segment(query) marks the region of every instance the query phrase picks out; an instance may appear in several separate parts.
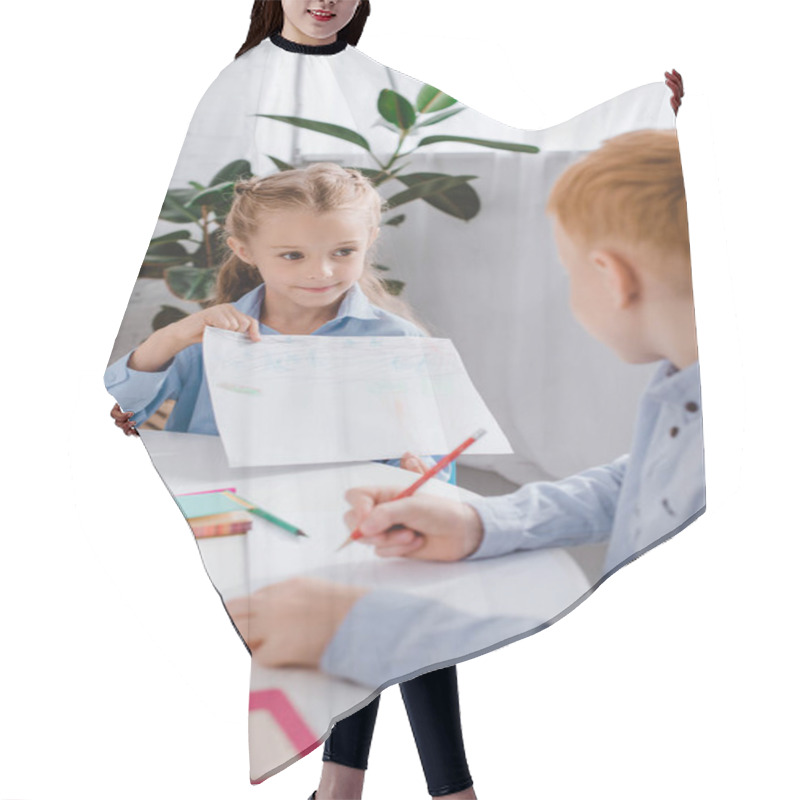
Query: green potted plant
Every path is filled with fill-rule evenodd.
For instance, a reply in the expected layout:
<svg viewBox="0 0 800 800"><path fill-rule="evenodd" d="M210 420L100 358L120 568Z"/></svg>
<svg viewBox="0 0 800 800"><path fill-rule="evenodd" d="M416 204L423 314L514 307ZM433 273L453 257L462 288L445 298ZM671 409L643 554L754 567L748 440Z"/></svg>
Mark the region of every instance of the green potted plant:
<svg viewBox="0 0 800 800"><path fill-rule="evenodd" d="M378 187L392 180L400 182L404 188L387 198L388 214L381 224L397 226L403 223L406 215L394 213L401 205L420 200L448 215L468 222L480 212L480 196L470 184L478 176L423 172L406 172L417 150L441 142L457 142L495 149L526 153L539 153L539 148L531 145L444 134L423 136L413 147L401 152L408 138L463 111L465 106L455 107L458 101L430 85L423 85L414 103L394 90L382 89L376 102L381 124L398 135L397 146L384 164L373 151L368 140L358 132L332 123L298 117L267 114L256 115L341 139L363 148L376 164L375 168L355 167ZM190 187L168 190L159 218L169 222L193 226L152 238L139 277L164 280L171 293L184 300L196 301L203 308L210 302L218 269L226 248L218 235L231 205L235 181L253 176L248 160L236 160L220 169L206 185L190 181ZM163 304L151 323L155 330L187 315L183 310ZM386 277L384 281L388 291L399 294L404 283ZM279 171L297 168L273 156L269 156ZM376 265L379 270L389 271L385 265Z"/></svg>

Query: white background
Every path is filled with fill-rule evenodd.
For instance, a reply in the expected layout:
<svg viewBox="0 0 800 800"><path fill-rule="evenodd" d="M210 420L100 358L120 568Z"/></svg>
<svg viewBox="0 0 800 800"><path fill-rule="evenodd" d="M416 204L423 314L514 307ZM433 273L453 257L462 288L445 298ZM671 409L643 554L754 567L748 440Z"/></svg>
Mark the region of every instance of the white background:
<svg viewBox="0 0 800 800"><path fill-rule="evenodd" d="M689 206L705 411L708 513L683 533L616 575L587 602L544 633L458 667L469 762L482 800L514 798L796 798L797 652L796 623L798 430L796 320L798 312L796 95L789 57L792 30L785 3L690 2L504 3L377 0L360 49L384 63L437 86L478 110L519 128L547 128L677 67L688 92L677 120ZM256 788L248 783L246 725L249 660L221 609L184 522L138 440L124 437L111 423L102 374L194 108L206 87L232 59L247 30L251 0L139 0L135 3L45 1L11 6L3 25L4 124L3 407L4 510L0 559L0 800L170 798L303 800L317 786L318 752ZM392 800L427 796L397 690L385 692L364 797Z"/></svg>

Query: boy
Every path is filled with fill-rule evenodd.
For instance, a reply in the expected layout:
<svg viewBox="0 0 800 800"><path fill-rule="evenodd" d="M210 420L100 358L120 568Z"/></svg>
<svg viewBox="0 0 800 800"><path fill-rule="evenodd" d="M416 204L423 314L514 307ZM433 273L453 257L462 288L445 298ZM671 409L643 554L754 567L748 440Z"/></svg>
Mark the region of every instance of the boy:
<svg viewBox="0 0 800 800"><path fill-rule="evenodd" d="M641 400L630 454L559 481L528 484L512 494L464 503L423 494L395 501L399 488L358 488L346 494L352 507L345 517L351 530L358 526L379 555L449 561L490 557L522 549L564 546L608 540L604 577L681 530L705 511L703 433L686 204L677 136L673 130L637 130L613 138L569 168L556 180L546 209L554 218L554 234L560 258L570 278L572 312L585 328L629 363L661 362ZM232 600L228 609L260 662L271 665L303 663L373 686L527 635L548 622L513 618L476 619L422 598L301 579L261 590L248 599Z"/></svg>

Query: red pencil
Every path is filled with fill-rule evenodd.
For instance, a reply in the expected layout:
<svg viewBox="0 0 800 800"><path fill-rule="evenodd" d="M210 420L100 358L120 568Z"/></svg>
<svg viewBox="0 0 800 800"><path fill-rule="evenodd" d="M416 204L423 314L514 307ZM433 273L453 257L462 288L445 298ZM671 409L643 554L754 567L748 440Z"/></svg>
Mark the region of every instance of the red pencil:
<svg viewBox="0 0 800 800"><path fill-rule="evenodd" d="M418 489L439 472L447 466L486 433L485 429L480 429L471 436L446 456L429 469L415 482L396 496L394 500L410 497ZM365 536L357 527L348 537L345 541L337 550L341 550L350 543Z"/></svg>

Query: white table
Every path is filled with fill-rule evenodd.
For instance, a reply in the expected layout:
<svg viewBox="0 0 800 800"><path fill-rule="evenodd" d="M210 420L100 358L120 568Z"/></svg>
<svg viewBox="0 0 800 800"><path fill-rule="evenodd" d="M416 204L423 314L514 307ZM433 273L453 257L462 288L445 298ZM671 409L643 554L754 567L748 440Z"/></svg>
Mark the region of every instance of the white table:
<svg viewBox="0 0 800 800"><path fill-rule="evenodd" d="M372 462L294 467L229 468L219 437L143 430L141 435L154 464L173 495L234 486L238 494L306 531L308 538L294 536L255 516L250 533L197 541L206 568L217 590L226 600L297 575L314 576L360 586L388 588L433 598L478 616L504 614L549 620L571 606L590 588L583 572L567 552L559 549L515 553L495 559L447 564L376 557L370 547L355 544L336 552L349 533L342 518L349 506L343 497L346 489L361 485L408 486L418 474ZM255 780L277 771L300 751L310 749L326 736L331 720L369 699L372 689L307 669L265 669L253 663L250 696L284 703L270 715L259 710L250 713L251 778ZM423 491L464 500L475 495L462 488L432 479Z"/></svg>

